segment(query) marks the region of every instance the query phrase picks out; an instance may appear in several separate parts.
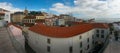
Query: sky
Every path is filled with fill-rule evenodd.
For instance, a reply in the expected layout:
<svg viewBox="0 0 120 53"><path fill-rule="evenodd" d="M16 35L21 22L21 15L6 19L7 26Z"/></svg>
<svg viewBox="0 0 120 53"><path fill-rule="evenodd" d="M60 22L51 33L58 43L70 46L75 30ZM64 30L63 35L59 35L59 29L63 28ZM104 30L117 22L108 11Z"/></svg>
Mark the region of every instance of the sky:
<svg viewBox="0 0 120 53"><path fill-rule="evenodd" d="M19 11L23 11L25 8L26 6L28 10L43 11L50 13L57 14L71 14L76 17L79 18L88 18L86 19L94 18L100 20L105 20L109 21L116 20L120 20L120 7L119 3L120 5L120 0L0 0L0 8L3 8L11 11L12 12Z"/></svg>

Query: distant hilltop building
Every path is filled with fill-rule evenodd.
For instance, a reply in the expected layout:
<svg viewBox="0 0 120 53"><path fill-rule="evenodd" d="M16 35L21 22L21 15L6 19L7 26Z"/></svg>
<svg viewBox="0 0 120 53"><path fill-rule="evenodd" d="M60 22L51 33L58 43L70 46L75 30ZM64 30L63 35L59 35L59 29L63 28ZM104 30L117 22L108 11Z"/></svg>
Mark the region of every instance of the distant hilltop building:
<svg viewBox="0 0 120 53"><path fill-rule="evenodd" d="M44 23L45 21L46 16L48 15L42 12L31 11L31 12L22 19L24 25L30 27L34 25L36 23L41 22L39 23Z"/></svg>
<svg viewBox="0 0 120 53"><path fill-rule="evenodd" d="M25 8L24 13L26 15L28 15L29 11L28 12L27 8Z"/></svg>
<svg viewBox="0 0 120 53"><path fill-rule="evenodd" d="M29 28L28 32L28 36L27 37L28 43L36 53L92 53L94 48L97 46L102 45L104 45L109 33L109 28L107 24L101 23L82 23L82 22L80 23L76 22L76 25L71 26L67 27L50 26L48 26L42 23L38 23L35 25Z"/></svg>

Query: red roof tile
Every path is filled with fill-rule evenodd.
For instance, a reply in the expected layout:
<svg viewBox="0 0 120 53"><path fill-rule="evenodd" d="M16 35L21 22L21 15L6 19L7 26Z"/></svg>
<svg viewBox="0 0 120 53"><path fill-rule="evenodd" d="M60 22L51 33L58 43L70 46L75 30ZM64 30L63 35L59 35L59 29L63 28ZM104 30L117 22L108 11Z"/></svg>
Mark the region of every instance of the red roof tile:
<svg viewBox="0 0 120 53"><path fill-rule="evenodd" d="M83 33L92 29L93 29L93 26L90 24L77 25L69 27L57 27L53 26L55 27L46 26L42 24L38 24L28 29L30 30L40 34L52 37L62 38L69 37Z"/></svg>
<svg viewBox="0 0 120 53"><path fill-rule="evenodd" d="M92 23L95 28L109 28L108 24L102 23Z"/></svg>
<svg viewBox="0 0 120 53"><path fill-rule="evenodd" d="M51 26L47 26L41 23L37 24L36 25L29 28L29 30L30 30L39 34L40 34L51 37L61 38L65 38L75 36L79 34L81 34L90 30L94 28L105 28L109 27L103 24L102 24L98 23L100 24L96 23L92 24L90 23L86 23L82 24L84 23L78 23L80 24L69 27L61 27Z"/></svg>

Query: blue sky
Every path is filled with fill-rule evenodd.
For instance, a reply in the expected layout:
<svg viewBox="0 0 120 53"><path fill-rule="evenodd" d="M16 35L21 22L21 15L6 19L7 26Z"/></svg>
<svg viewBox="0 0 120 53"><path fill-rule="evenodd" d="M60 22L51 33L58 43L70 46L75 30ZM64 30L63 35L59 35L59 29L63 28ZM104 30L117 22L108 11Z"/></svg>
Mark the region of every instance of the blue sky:
<svg viewBox="0 0 120 53"><path fill-rule="evenodd" d="M103 19L103 20L107 18L108 19L114 20L115 17L116 18L120 18L120 0L0 0L0 8L7 9L5 10L10 10L11 12L22 11L25 9L26 6L28 10L43 11L55 14L67 14L71 13L78 18L87 18L91 19L89 18ZM118 19L115 19L116 20Z"/></svg>
<svg viewBox="0 0 120 53"><path fill-rule="evenodd" d="M6 2L11 3L14 7L22 9L25 9L25 5L29 10L39 10L44 8L45 9L49 9L51 7L53 7L51 6L55 3L59 3L57 2L61 3L65 3L67 1L63 0L0 0L0 2ZM69 5L73 5L73 0L68 0L71 4Z"/></svg>

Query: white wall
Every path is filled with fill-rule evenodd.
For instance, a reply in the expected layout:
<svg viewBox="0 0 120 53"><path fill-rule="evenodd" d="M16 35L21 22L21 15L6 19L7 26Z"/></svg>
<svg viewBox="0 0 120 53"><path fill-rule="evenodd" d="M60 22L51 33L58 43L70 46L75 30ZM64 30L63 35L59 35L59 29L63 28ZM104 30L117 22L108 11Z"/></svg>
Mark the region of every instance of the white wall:
<svg viewBox="0 0 120 53"><path fill-rule="evenodd" d="M95 41L100 41L104 43L104 42L106 38L109 34L109 29L100 28L96 28L95 33L96 31L95 36ZM101 38L102 32L101 34L101 30L104 30L104 35L103 33L104 37L105 38ZM99 37L96 36L97 33L96 30L100 30L99 31L98 35L99 33Z"/></svg>
<svg viewBox="0 0 120 53"><path fill-rule="evenodd" d="M0 20L0 27L3 27L4 25L3 20Z"/></svg>
<svg viewBox="0 0 120 53"><path fill-rule="evenodd" d="M9 26L9 27L12 33L15 38L23 47L24 49L25 47L25 39L23 35L22 34L22 30L12 25Z"/></svg>
<svg viewBox="0 0 120 53"><path fill-rule="evenodd" d="M33 49L35 51L38 53L50 53L48 52L47 51L47 46L50 46L51 48L51 53L69 53L69 47L72 46L73 46L73 53L80 53L80 52L81 48L83 50L83 53L85 53L90 52L88 51L91 50L93 46L92 43L92 35L94 35L94 31L96 30L92 29L94 30L91 30L82 34L77 35L73 37L65 38L57 38L49 37L38 34L31 31L28 31L29 36L28 34L29 38L28 39L28 43ZM47 42L47 38L51 39L51 44L48 44ZM88 43L90 47L90 49L88 49L90 50L86 50ZM82 48L81 47L80 49L80 44L81 40L83 44ZM82 36L82 39L79 39L79 36ZM87 38L89 38L89 43L87 42Z"/></svg>
<svg viewBox="0 0 120 53"><path fill-rule="evenodd" d="M11 21L10 12L5 12L5 15L4 20L9 22L8 23L12 22Z"/></svg>

